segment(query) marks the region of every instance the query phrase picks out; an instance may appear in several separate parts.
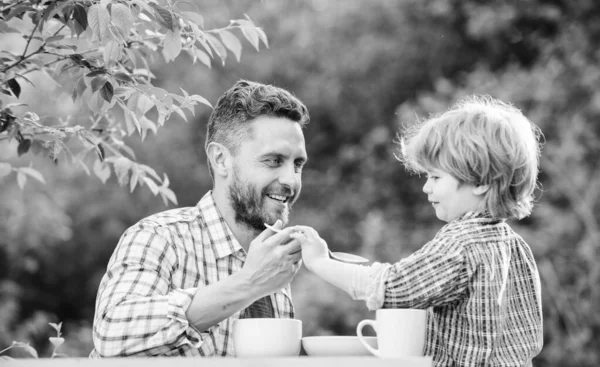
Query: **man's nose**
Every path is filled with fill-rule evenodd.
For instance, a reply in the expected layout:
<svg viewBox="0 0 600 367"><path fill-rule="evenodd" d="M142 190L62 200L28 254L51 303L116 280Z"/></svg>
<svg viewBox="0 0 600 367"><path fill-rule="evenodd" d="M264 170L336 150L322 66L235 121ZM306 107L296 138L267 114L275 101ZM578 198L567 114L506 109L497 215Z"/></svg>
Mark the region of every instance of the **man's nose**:
<svg viewBox="0 0 600 367"><path fill-rule="evenodd" d="M300 179L300 175L296 171L295 166L292 162L291 164L287 164L282 167L280 173L279 177L279 181L282 185L286 185L291 188L295 188L298 184Z"/></svg>

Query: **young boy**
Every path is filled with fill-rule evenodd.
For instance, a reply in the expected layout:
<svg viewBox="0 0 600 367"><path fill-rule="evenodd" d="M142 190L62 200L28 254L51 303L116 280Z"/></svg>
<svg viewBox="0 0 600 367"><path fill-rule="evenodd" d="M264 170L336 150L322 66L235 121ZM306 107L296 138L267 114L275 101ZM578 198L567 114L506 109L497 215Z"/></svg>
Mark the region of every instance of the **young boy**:
<svg viewBox="0 0 600 367"><path fill-rule="evenodd" d="M522 238L506 223L506 219L520 219L530 214L533 206L533 193L537 184L540 131L518 110L510 105L488 97L471 97L461 101L448 111L408 129L401 139L400 159L408 170L428 175L423 189L438 218L448 223L418 251L394 264L375 263L369 267L342 263L328 258L326 242L311 227L297 226L293 236L302 242L302 258L307 268L332 284L346 291L355 299L365 300L369 309L388 308L416 308L428 310L428 321L424 354L433 356L435 366L531 366L533 357L539 353L543 345L541 298L539 275L531 250Z"/></svg>

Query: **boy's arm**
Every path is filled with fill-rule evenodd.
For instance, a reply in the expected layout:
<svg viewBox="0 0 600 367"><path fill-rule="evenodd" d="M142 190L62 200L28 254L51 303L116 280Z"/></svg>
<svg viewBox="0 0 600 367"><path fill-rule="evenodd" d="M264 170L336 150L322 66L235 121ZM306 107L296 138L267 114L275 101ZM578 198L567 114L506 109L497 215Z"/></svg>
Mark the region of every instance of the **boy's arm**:
<svg viewBox="0 0 600 367"><path fill-rule="evenodd" d="M301 242L303 259L307 268L331 284L345 291L355 299L362 299L366 300L368 308L372 310L383 307L390 308L412 307L419 308L424 308L449 302L457 298L463 293L468 282L469 275L466 271L463 256L459 251L442 251L433 243L427 244L420 250L392 265L375 263L369 267L343 263L329 259L327 245L325 241L320 238L315 230L309 227L296 226L297 233L290 235Z"/></svg>
<svg viewBox="0 0 600 367"><path fill-rule="evenodd" d="M345 291L355 299L363 299L368 287L369 275L369 267L341 262L329 258L327 244L318 234L315 230L310 227L302 226L296 226L290 236L300 241L302 248L302 256L305 266L311 271L329 283Z"/></svg>

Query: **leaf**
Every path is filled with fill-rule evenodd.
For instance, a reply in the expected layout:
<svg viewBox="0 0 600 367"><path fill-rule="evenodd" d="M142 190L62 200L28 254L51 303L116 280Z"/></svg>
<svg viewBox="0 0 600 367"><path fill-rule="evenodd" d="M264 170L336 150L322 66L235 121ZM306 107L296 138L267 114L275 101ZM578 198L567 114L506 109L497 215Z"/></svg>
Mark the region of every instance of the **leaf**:
<svg viewBox="0 0 600 367"><path fill-rule="evenodd" d="M109 40L104 47L103 56L106 68L114 64L119 60L120 56L121 46L118 42L114 40Z"/></svg>
<svg viewBox="0 0 600 367"><path fill-rule="evenodd" d="M123 37L127 37L133 25L133 17L130 11L128 6L123 4L117 3L112 5L111 10L111 21L122 33Z"/></svg>
<svg viewBox="0 0 600 367"><path fill-rule="evenodd" d="M63 35L54 35L56 36L52 36L45 39L45 42L48 43L61 40L64 39L65 36Z"/></svg>
<svg viewBox="0 0 600 367"><path fill-rule="evenodd" d="M160 180L160 176L158 175L154 169L149 166L141 164L138 165L141 170L149 174L153 177L158 181Z"/></svg>
<svg viewBox="0 0 600 367"><path fill-rule="evenodd" d="M164 176L163 182L159 190L165 206L168 206L168 201L171 201L173 204L178 205L176 196L172 190L168 188L170 184L168 177L165 173Z"/></svg>
<svg viewBox="0 0 600 367"><path fill-rule="evenodd" d="M182 43L179 29L173 31L167 31L164 41L163 55L166 61L168 62L175 59L180 53L182 49Z"/></svg>
<svg viewBox="0 0 600 367"><path fill-rule="evenodd" d="M212 106L210 102L205 98L199 95L192 95L188 97L190 98L189 99L206 105L212 108Z"/></svg>
<svg viewBox="0 0 600 367"><path fill-rule="evenodd" d="M18 169L19 173L20 171L44 184L46 184L45 180L42 174L38 171L30 167L22 167Z"/></svg>
<svg viewBox="0 0 600 367"><path fill-rule="evenodd" d="M88 21L86 9L80 4L75 4L74 10L73 12L73 16L76 26L75 28L77 36L78 36L86 30L88 26Z"/></svg>
<svg viewBox="0 0 600 367"><path fill-rule="evenodd" d="M162 25L169 30L172 31L174 30L174 25L172 13L167 9L159 5L154 3L150 3L150 5L154 10L158 20L161 25Z"/></svg>
<svg viewBox="0 0 600 367"><path fill-rule="evenodd" d="M130 185L130 194L134 190L138 182L140 175L138 170L136 166L134 164L132 167L132 173L131 178L129 183Z"/></svg>
<svg viewBox="0 0 600 367"><path fill-rule="evenodd" d="M143 177L144 182L146 183L153 194L156 195L158 194L159 189L155 182L152 179L148 177Z"/></svg>
<svg viewBox="0 0 600 367"><path fill-rule="evenodd" d="M232 33L226 30L220 30L219 34L224 44L235 56L237 61L240 62L242 46L238 38Z"/></svg>
<svg viewBox="0 0 600 367"><path fill-rule="evenodd" d="M19 98L21 90L21 88L19 84L14 77L6 82L13 94L18 98Z"/></svg>
<svg viewBox="0 0 600 367"><path fill-rule="evenodd" d="M114 91L113 87L111 83L107 81L100 90L99 92L101 97L105 100L110 103L113 97Z"/></svg>
<svg viewBox="0 0 600 367"><path fill-rule="evenodd" d="M199 49L195 48L194 49L194 56L199 60L205 65L209 68L211 68L211 58L203 51Z"/></svg>
<svg viewBox="0 0 600 367"><path fill-rule="evenodd" d="M29 139L23 139L19 144L17 148L18 156L20 156L28 152L31 146L32 141Z"/></svg>
<svg viewBox="0 0 600 367"><path fill-rule="evenodd" d="M89 8L87 16L87 20L90 28L92 29L94 38L97 38L101 42L104 34L107 31L110 20L110 16L107 9L98 4L94 4Z"/></svg>
<svg viewBox="0 0 600 367"><path fill-rule="evenodd" d="M148 130L152 130L155 135L156 135L157 131L157 127L155 123L146 117L142 115L139 119L139 122L141 126L141 133L142 141L145 140L146 135Z"/></svg>
<svg viewBox="0 0 600 367"><path fill-rule="evenodd" d="M85 73L85 77L91 78L92 77L100 75L106 75L107 73L108 72L104 69L99 69L101 70L95 70L90 72L86 74Z"/></svg>
<svg viewBox="0 0 600 367"><path fill-rule="evenodd" d="M60 335L62 324L62 322L58 323L58 324L50 322L49 323L49 324L52 328L56 330L58 335Z"/></svg>
<svg viewBox="0 0 600 367"><path fill-rule="evenodd" d="M26 350L29 354L35 358L38 358L38 354L36 350L31 346L27 343L25 343L13 341L12 346L22 348ZM21 189L23 188L20 185ZM24 186L24 181L23 184Z"/></svg>
<svg viewBox="0 0 600 367"><path fill-rule="evenodd" d="M64 338L60 337L49 337L49 341L52 343L55 348L59 348L64 342L65 341Z"/></svg>
<svg viewBox="0 0 600 367"><path fill-rule="evenodd" d="M1 20L0 21L0 33L20 33L22 32L12 27L8 26L6 22Z"/></svg>
<svg viewBox="0 0 600 367"><path fill-rule="evenodd" d="M91 82L92 91L95 92L99 90L100 88L104 86L108 79L103 75L101 75L93 78Z"/></svg>
<svg viewBox="0 0 600 367"><path fill-rule="evenodd" d="M104 159L106 155L105 150L102 144L98 144L96 147L97 149L97 153L100 161L104 161Z"/></svg>
<svg viewBox="0 0 600 367"><path fill-rule="evenodd" d="M84 100L87 100L87 104L90 109L91 110L96 113L101 113L103 109L105 104L105 99L100 96L99 92L93 92L89 97L85 96Z"/></svg>
<svg viewBox="0 0 600 367"><path fill-rule="evenodd" d="M106 182L110 177L111 176L111 172L110 168L107 164L103 163L99 160L96 160L93 167L93 171L103 184L107 183Z"/></svg>
<svg viewBox="0 0 600 367"><path fill-rule="evenodd" d="M188 19L193 22L201 28L203 29L204 27L204 19L202 15L198 13L189 11L182 12L182 16L183 15Z"/></svg>
<svg viewBox="0 0 600 367"><path fill-rule="evenodd" d="M144 94L139 94L135 111L136 111L142 116L146 114L151 108L155 106L154 102L148 97Z"/></svg>
<svg viewBox="0 0 600 367"><path fill-rule="evenodd" d="M124 186L128 183L129 179L129 170L131 169L132 163L130 160L124 157L118 157L114 162L114 169L117 176L118 180L120 186Z"/></svg>
<svg viewBox="0 0 600 367"><path fill-rule="evenodd" d="M72 96L73 101L74 101L83 94L86 88L86 86L83 75L77 81L73 89Z"/></svg>
<svg viewBox="0 0 600 367"><path fill-rule="evenodd" d="M115 78L116 79L124 82L128 82L132 83L135 81L127 74L122 72L118 72L113 75Z"/></svg>
<svg viewBox="0 0 600 367"><path fill-rule="evenodd" d="M211 34L207 33L206 36L207 40L210 45L221 59L223 65L225 64L225 60L227 55L227 51L225 47L220 40Z"/></svg>
<svg viewBox="0 0 600 367"><path fill-rule="evenodd" d="M0 162L0 179L6 176L12 172L12 169L11 164L4 162Z"/></svg>
<svg viewBox="0 0 600 367"><path fill-rule="evenodd" d="M265 45L267 47L265 48L269 48L268 40L266 34L263 30L262 28L256 27L255 30L257 32L259 37Z"/></svg>
<svg viewBox="0 0 600 367"><path fill-rule="evenodd" d="M241 30L246 39L248 40L257 51L259 51L259 35L254 26L250 26L242 25Z"/></svg>
<svg viewBox="0 0 600 367"><path fill-rule="evenodd" d="M142 128L141 130L141 125L135 113L128 109L124 109L125 115L124 113L126 125L128 135L134 134L133 133L137 130L141 135Z"/></svg>

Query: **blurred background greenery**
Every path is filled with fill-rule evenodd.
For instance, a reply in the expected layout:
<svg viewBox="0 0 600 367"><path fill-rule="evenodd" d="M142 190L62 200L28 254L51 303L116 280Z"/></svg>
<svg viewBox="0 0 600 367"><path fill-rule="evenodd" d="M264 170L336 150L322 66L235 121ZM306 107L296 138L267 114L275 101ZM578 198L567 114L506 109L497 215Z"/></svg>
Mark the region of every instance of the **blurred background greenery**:
<svg viewBox="0 0 600 367"><path fill-rule="evenodd" d="M303 175L304 190L292 213L292 224L313 225L335 250L354 252L381 262L394 262L423 245L442 226L420 190L425 179L407 174L394 156L396 131L405 123L444 110L464 94L487 94L513 103L544 131L545 137L537 204L531 217L511 223L532 247L542 277L545 347L533 364L540 366L597 366L600 362L600 260L600 160L600 1L538 0L490 1L464 0L292 0L234 1L196 1L210 29L247 14L268 34L270 47L257 53L246 42L240 63L214 64L212 69L193 64L183 55L171 64L154 63L157 85L175 93L181 88L206 97L212 103L239 78L254 80L290 89L308 105L312 119L305 132L310 161ZM52 350L47 338L53 334L48 322L62 321L66 344L61 350L71 356L87 356L92 349L91 330L97 286L122 231L145 216L166 209L161 201L145 190L120 188L113 176L104 186L98 179L66 164L51 165L39 159L33 163L46 176L46 186L32 180L20 191L12 175L0 183L0 351L14 340L31 342L44 357ZM142 144L134 134L130 142L137 152L138 161L167 174L181 206L193 206L211 186L203 146L210 108L196 107L196 115L188 124L175 117ZM302 269L291 286L304 335L352 335L359 320L375 316L364 306ZM51 95L46 88L22 92L46 114L68 113L78 118L67 98ZM17 157L16 146L2 144L0 154L14 165L27 165L31 156Z"/></svg>

